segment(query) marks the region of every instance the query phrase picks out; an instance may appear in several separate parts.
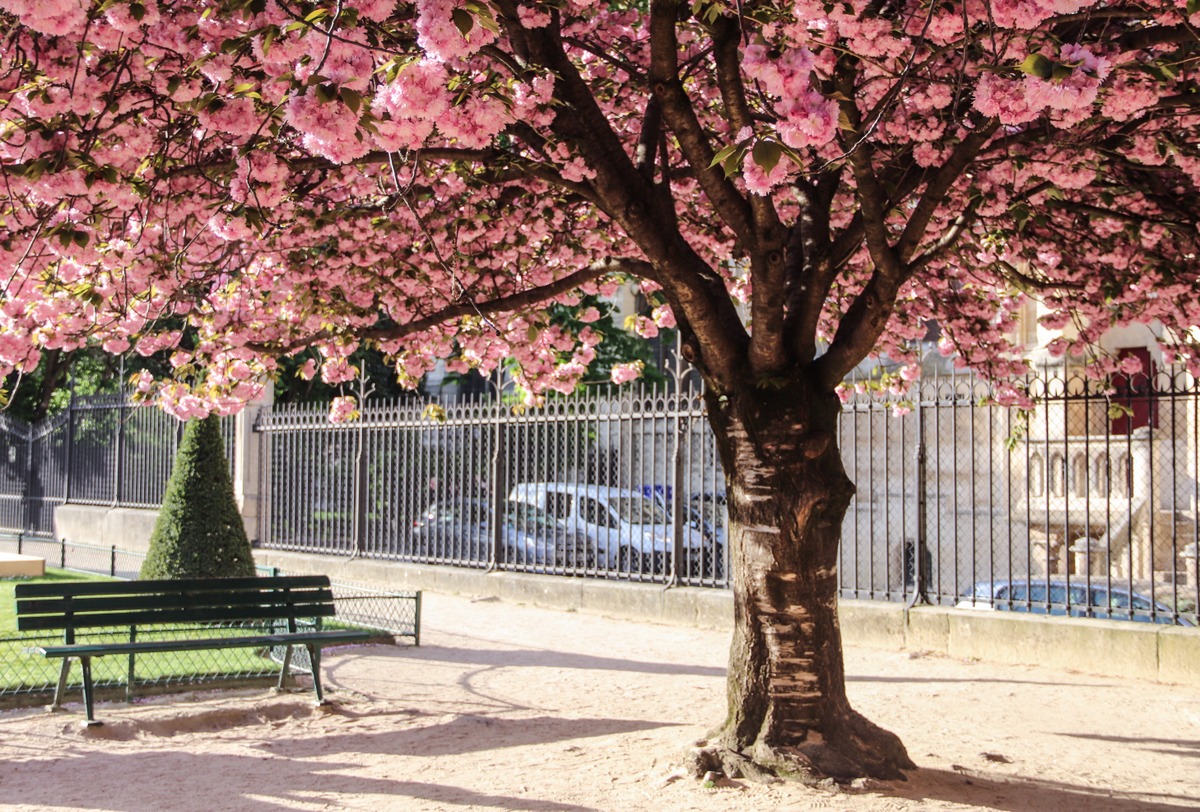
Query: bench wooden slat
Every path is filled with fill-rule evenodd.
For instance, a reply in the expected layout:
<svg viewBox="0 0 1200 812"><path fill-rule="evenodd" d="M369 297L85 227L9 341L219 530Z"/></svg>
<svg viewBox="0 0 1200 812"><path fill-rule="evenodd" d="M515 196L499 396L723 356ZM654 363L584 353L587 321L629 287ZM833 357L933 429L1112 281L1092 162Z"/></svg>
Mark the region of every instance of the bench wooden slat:
<svg viewBox="0 0 1200 812"><path fill-rule="evenodd" d="M16 600L18 614L64 614L69 612L81 619L88 613L147 609L168 605L172 606L193 607L199 610L216 607L247 606L276 606L286 613L289 607L296 607L298 612L310 605L327 604L333 600L332 589L326 588L300 591L253 591L245 590L226 593L209 591L201 593L192 592L147 594L78 596L68 598L56 597L44 597Z"/></svg>
<svg viewBox="0 0 1200 812"><path fill-rule="evenodd" d="M204 650L245 647L268 647L314 643L326 645L340 643L360 642L379 637L376 633L365 630L324 630L310 632L269 634L235 637L202 638L185 641L176 640L100 643L86 643L58 646L42 646L34 649L51 658L93 656L117 654Z"/></svg>
<svg viewBox="0 0 1200 812"><path fill-rule="evenodd" d="M276 620L285 621L290 618L301 619L335 616L335 608L329 604L316 604L305 607L288 607L282 610L277 606L213 607L202 610L190 607L152 609L125 612L95 613L82 616L70 616L68 623L65 615L18 616L18 628L23 631L62 629L67 626L77 629L138 626L168 623L187 623Z"/></svg>
<svg viewBox="0 0 1200 812"><path fill-rule="evenodd" d="M68 596L98 594L128 594L193 591L198 592L223 592L249 588L270 589L298 589L306 587L329 587L328 576L320 575L296 576L197 579L126 581L70 581L27 583L16 584L16 597Z"/></svg>

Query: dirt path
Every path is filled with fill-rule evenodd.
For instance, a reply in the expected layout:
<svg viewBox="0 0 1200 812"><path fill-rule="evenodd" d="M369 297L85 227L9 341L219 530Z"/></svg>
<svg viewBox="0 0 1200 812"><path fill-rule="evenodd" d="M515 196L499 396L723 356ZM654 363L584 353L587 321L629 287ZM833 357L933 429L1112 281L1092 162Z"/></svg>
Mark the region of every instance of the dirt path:
<svg viewBox="0 0 1200 812"><path fill-rule="evenodd" d="M678 754L722 717L727 634L426 594L423 645L418 649L377 647L328 656L328 679L339 704L332 712L311 708L309 695L238 691L99 706L103 728L83 730L79 705L66 714L0 711L0 807L9 810L366 810L521 810L532 812L723 810L1067 810L1142 812L1200 808L1200 689L861 649L847 653L850 696L860 711L901 735L921 769L907 781L855 790L743 784L707 789L691 779L673 777Z"/></svg>

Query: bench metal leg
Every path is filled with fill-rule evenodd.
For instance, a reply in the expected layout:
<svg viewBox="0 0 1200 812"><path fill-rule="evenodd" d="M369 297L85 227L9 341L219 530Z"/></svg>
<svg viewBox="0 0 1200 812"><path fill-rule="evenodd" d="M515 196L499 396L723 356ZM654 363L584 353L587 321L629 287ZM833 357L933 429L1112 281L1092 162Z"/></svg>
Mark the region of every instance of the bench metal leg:
<svg viewBox="0 0 1200 812"><path fill-rule="evenodd" d="M284 690L289 671L293 650L293 645L286 645L282 664L282 668L277 686L277 690Z"/></svg>
<svg viewBox="0 0 1200 812"><path fill-rule="evenodd" d="M307 647L309 651L312 674L313 685L318 705L325 705L329 702L324 698L321 683L320 660L321 649L319 645L313 644L308 644Z"/></svg>
<svg viewBox="0 0 1200 812"><path fill-rule="evenodd" d="M94 718L94 699L90 657L80 657L83 674L83 694L85 705L87 719L86 724L89 726L96 726L102 724Z"/></svg>
<svg viewBox="0 0 1200 812"><path fill-rule="evenodd" d="M69 674L71 662L71 657L63 657L60 669L60 673L53 700L50 710L59 710L61 706L66 690Z"/></svg>

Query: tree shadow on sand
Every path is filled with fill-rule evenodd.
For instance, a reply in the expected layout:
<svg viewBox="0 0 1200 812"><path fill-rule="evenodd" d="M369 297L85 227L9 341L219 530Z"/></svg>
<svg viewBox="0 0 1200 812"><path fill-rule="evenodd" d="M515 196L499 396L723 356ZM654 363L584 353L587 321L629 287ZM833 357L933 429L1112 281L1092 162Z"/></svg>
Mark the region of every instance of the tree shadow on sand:
<svg viewBox="0 0 1200 812"><path fill-rule="evenodd" d="M297 758L329 753L409 755L425 757L454 756L477 752L647 731L672 726L672 723L608 718L568 718L545 716L511 718L464 713L450 718L413 720L413 724L398 728L389 722L385 727L372 729L370 716L358 717L367 723L343 733L326 733L320 736L272 737L269 747L272 753Z"/></svg>
<svg viewBox="0 0 1200 812"><path fill-rule="evenodd" d="M1141 747L1150 751L1175 756L1200 758L1200 740L1171 739L1148 737L1132 737L1095 734L1071 733L1060 733L1061 736L1126 744Z"/></svg>
<svg viewBox="0 0 1200 812"><path fill-rule="evenodd" d="M90 752L85 756L98 779L75 791L62 782L63 775L52 762L22 764L22 770L31 775L46 769L45 780L22 782L18 796L7 799L38 808L70 808L111 812L143 812L148 809L167 808L181 812L189 810L236 809L240 812L276 812L319 805L338 807L340 795L372 798L379 809L420 808L482 808L534 812L599 812L597 807L518 796L481 792L459 786L413 780L382 778L342 773L358 767L352 758L339 762L274 757L266 761L254 756L163 751L154 754ZM163 800L161 783L169 776L170 801ZM155 775L154 781L130 780L145 775Z"/></svg>
<svg viewBox="0 0 1200 812"><path fill-rule="evenodd" d="M726 674L726 668L690 664L643 661L531 648L494 649L424 645L419 648L405 648L402 653L406 660L429 661L443 663L487 666L538 667L668 675L673 676L695 676L723 678Z"/></svg>
<svg viewBox="0 0 1200 812"><path fill-rule="evenodd" d="M1106 789L1026 776L998 776L970 771L962 772L923 768L909 774L908 782L894 784L885 795L917 801L938 801L966 805L975 808L1005 812L1075 812L1080 809L1089 812L1178 812L1182 809L1194 809L1200 806L1200 795L1188 796L1149 792L1112 794Z"/></svg>

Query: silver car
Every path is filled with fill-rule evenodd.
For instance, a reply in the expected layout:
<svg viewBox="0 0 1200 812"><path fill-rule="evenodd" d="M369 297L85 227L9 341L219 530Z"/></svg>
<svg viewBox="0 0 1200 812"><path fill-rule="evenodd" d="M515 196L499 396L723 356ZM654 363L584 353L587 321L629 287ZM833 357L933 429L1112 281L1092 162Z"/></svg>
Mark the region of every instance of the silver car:
<svg viewBox="0 0 1200 812"><path fill-rule="evenodd" d="M582 568L595 566L595 554L584 535L570 531L566 526L535 506L507 500L504 507L498 563L519 568L533 567ZM493 535L491 502L481 499L460 499L433 503L414 524L412 535L414 552L418 557L484 564L489 561Z"/></svg>
<svg viewBox="0 0 1200 812"><path fill-rule="evenodd" d="M1182 617L1165 604L1123 588L1095 582L1031 577L1027 579L994 580L977 582L961 593L956 608L1009 611L1077 617L1096 617L1137 622L1193 626L1192 622Z"/></svg>

